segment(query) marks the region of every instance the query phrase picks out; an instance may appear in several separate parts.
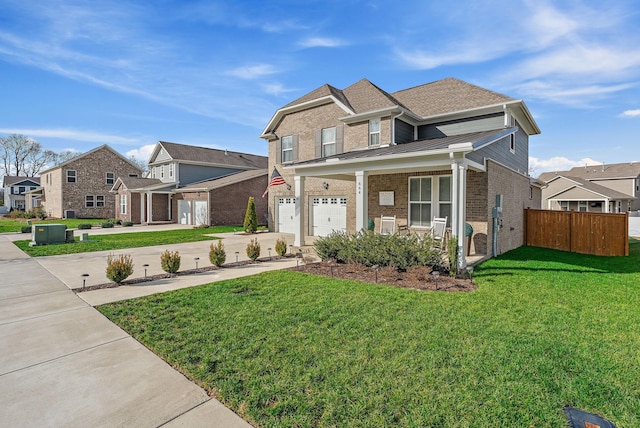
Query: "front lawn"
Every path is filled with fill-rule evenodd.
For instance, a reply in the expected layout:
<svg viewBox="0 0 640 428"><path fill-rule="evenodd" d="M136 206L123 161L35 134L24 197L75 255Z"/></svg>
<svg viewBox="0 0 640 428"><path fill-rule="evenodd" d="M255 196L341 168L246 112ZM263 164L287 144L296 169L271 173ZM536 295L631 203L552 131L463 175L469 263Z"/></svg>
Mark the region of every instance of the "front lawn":
<svg viewBox="0 0 640 428"><path fill-rule="evenodd" d="M79 241L76 236L74 243L59 244L39 246L29 246L30 240L15 241L14 244L32 257L71 254L86 252L113 250L151 246L184 243L218 239L209 235L215 233L222 233L235 231L233 226L214 226L216 227L139 232L100 235L94 234L89 236L90 241Z"/></svg>
<svg viewBox="0 0 640 428"><path fill-rule="evenodd" d="M31 224L63 224L67 225L67 228L77 228L79 224L88 223L98 227L103 222L107 220L103 219L82 219L74 218L72 219L57 219L47 220L31 219ZM28 219L19 218L13 219L4 217L6 218L0 218L0 233L21 232L21 228L28 225Z"/></svg>
<svg viewBox="0 0 640 428"><path fill-rule="evenodd" d="M431 426L435 427L536 426L567 426L562 410L567 405L602 414L621 427L640 427L640 244L632 240L630 257L595 257L524 246L475 268L478 291L465 293L427 292L327 278L288 271L278 271L101 306L99 310L250 422L262 426Z"/></svg>

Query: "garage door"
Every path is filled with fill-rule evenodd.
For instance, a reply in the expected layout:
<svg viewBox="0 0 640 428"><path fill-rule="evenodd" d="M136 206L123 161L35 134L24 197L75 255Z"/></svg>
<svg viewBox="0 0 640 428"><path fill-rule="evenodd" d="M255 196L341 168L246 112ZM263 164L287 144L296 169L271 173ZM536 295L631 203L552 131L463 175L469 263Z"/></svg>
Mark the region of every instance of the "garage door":
<svg viewBox="0 0 640 428"><path fill-rule="evenodd" d="M312 227L314 236L326 236L335 231L339 231L346 232L346 214L347 198L341 197L314 197L312 200Z"/></svg>
<svg viewBox="0 0 640 428"><path fill-rule="evenodd" d="M277 231L283 233L295 233L294 221L295 209L295 198L278 198L278 226Z"/></svg>

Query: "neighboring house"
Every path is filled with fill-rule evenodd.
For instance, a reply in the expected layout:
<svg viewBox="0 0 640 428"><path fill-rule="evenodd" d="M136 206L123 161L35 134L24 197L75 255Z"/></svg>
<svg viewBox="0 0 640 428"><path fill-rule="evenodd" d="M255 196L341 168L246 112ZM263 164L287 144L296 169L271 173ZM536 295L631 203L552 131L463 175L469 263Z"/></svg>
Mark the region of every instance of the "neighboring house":
<svg viewBox="0 0 640 428"><path fill-rule="evenodd" d="M575 167L568 171L547 172L540 175L539 179L547 184L542 193L542 208L553 210L569 210L591 212L619 212L640 210L640 163L635 162L617 164Z"/></svg>
<svg viewBox="0 0 640 428"><path fill-rule="evenodd" d="M115 197L110 191L118 177L137 177L141 174L141 170L129 160L107 145L103 145L53 167L41 172L40 177L42 192L41 200L42 207L49 216L61 218L113 218L115 214Z"/></svg>
<svg viewBox="0 0 640 428"><path fill-rule="evenodd" d="M38 189L40 186L40 177L29 177L5 176L3 181L4 189L4 206L9 210L21 210L37 208L37 204L27 208L25 195L30 191Z"/></svg>
<svg viewBox="0 0 640 428"><path fill-rule="evenodd" d="M523 208L540 208L540 186L528 176L528 138L541 132L523 102L453 78L449 78L392 93L386 92L365 79L341 90L326 84L277 110L260 136L269 142L269 171L276 167L288 184L270 188L269 201L271 230L295 233L295 246L311 243L314 236L323 236L335 230L354 232L367 228L369 217L379 225L380 216L396 216L398 225L406 225L412 230L423 231L429 228L434 217L447 217L452 236L464 237L465 223L473 225L475 254L486 254L493 245L492 210L498 200L502 201L495 249L498 254L523 244ZM466 264L464 239L459 239L460 267Z"/></svg>
<svg viewBox="0 0 640 428"><path fill-rule="evenodd" d="M121 178L113 185L112 192L116 194L117 217L125 221L131 221L135 223L153 223L168 222L197 225L242 224L249 196L255 196L259 223L265 220L267 209L266 199L261 201L260 197L267 185L267 158L263 156L160 141L156 144L149 161L149 178L139 179Z"/></svg>

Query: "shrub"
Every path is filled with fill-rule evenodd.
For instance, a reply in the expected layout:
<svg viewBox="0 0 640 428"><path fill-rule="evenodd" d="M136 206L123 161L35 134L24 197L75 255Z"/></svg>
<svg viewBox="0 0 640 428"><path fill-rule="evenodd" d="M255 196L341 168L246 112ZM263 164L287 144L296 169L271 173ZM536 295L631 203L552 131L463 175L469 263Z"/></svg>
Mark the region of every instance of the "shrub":
<svg viewBox="0 0 640 428"><path fill-rule="evenodd" d="M92 227L92 225L88 223L81 223L83 224L78 224L77 228L81 230L85 230L93 228Z"/></svg>
<svg viewBox="0 0 640 428"><path fill-rule="evenodd" d="M122 226L125 227L131 227L133 226L133 222L129 221L126 221L122 223Z"/></svg>
<svg viewBox="0 0 640 428"><path fill-rule="evenodd" d="M101 225L102 228L113 228L115 224L109 221L104 221L106 222L102 222Z"/></svg>
<svg viewBox="0 0 640 428"><path fill-rule="evenodd" d="M285 239L281 237L281 238L277 239L275 245L275 249L276 253L280 256L285 256L287 251L287 244Z"/></svg>
<svg viewBox="0 0 640 428"><path fill-rule="evenodd" d="M167 250L161 254L161 266L164 271L168 273L173 274L177 272L180 267L180 263L181 259L178 251L172 252Z"/></svg>
<svg viewBox="0 0 640 428"><path fill-rule="evenodd" d="M220 266L225 263L226 259L226 254L222 240L218 240L216 244L211 243L210 247L209 258L211 263L216 266Z"/></svg>
<svg viewBox="0 0 640 428"><path fill-rule="evenodd" d="M246 253L249 258L253 261L255 261L260 255L261 248L257 238L253 238L255 239L251 239L250 243L247 245L246 249Z"/></svg>
<svg viewBox="0 0 640 428"><path fill-rule="evenodd" d="M257 219L257 215L254 198L251 196L248 200L247 209L245 214L244 225L244 229L246 233L254 233L257 231L258 223Z"/></svg>
<svg viewBox="0 0 640 428"><path fill-rule="evenodd" d="M47 213L43 210L40 208L33 211L34 215L41 220L45 220L47 217Z"/></svg>
<svg viewBox="0 0 640 428"><path fill-rule="evenodd" d="M123 281L133 273L133 264L132 257L128 255L121 254L117 256L114 256L110 254L107 258L106 277L111 281L119 284Z"/></svg>
<svg viewBox="0 0 640 428"><path fill-rule="evenodd" d="M114 218L107 220L115 225L120 225L122 224L122 220L121 219Z"/></svg>
<svg viewBox="0 0 640 428"><path fill-rule="evenodd" d="M21 229L21 233L31 233L32 229L32 226L22 226Z"/></svg>

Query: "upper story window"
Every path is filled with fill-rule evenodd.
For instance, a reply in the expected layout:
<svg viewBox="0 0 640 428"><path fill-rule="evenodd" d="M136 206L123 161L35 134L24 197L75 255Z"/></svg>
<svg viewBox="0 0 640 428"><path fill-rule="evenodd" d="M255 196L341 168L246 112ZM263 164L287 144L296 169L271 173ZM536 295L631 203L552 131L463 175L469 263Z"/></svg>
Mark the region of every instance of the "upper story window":
<svg viewBox="0 0 640 428"><path fill-rule="evenodd" d="M284 162L289 162L293 161L293 136L286 136L281 138L282 150L282 155L281 160L284 164Z"/></svg>
<svg viewBox="0 0 640 428"><path fill-rule="evenodd" d="M510 134L510 151L511 153L515 153L516 147L516 143L515 134Z"/></svg>
<svg viewBox="0 0 640 428"><path fill-rule="evenodd" d="M24 194L26 190L26 187L24 186L19 186L18 189L18 194Z"/></svg>
<svg viewBox="0 0 640 428"><path fill-rule="evenodd" d="M174 175L174 164L169 164L169 171L168 173L170 178L172 178Z"/></svg>
<svg viewBox="0 0 640 428"><path fill-rule="evenodd" d="M322 129L322 134L321 138L322 146L322 156L325 157L330 156L336 154L336 127L326 128Z"/></svg>
<svg viewBox="0 0 640 428"><path fill-rule="evenodd" d="M164 165L162 165L158 168L160 168L160 177L161 179L164 178Z"/></svg>
<svg viewBox="0 0 640 428"><path fill-rule="evenodd" d="M66 179L67 183L75 183L77 178L77 172L74 170L66 170Z"/></svg>
<svg viewBox="0 0 640 428"><path fill-rule="evenodd" d="M115 173L111 172L106 172L106 184L113 185L115 182Z"/></svg>
<svg viewBox="0 0 640 428"><path fill-rule="evenodd" d="M369 146L375 146L380 145L380 119L376 118L369 121Z"/></svg>
<svg viewBox="0 0 640 428"><path fill-rule="evenodd" d="M151 169L151 178L156 178L156 168L154 167L152 168Z"/></svg>

